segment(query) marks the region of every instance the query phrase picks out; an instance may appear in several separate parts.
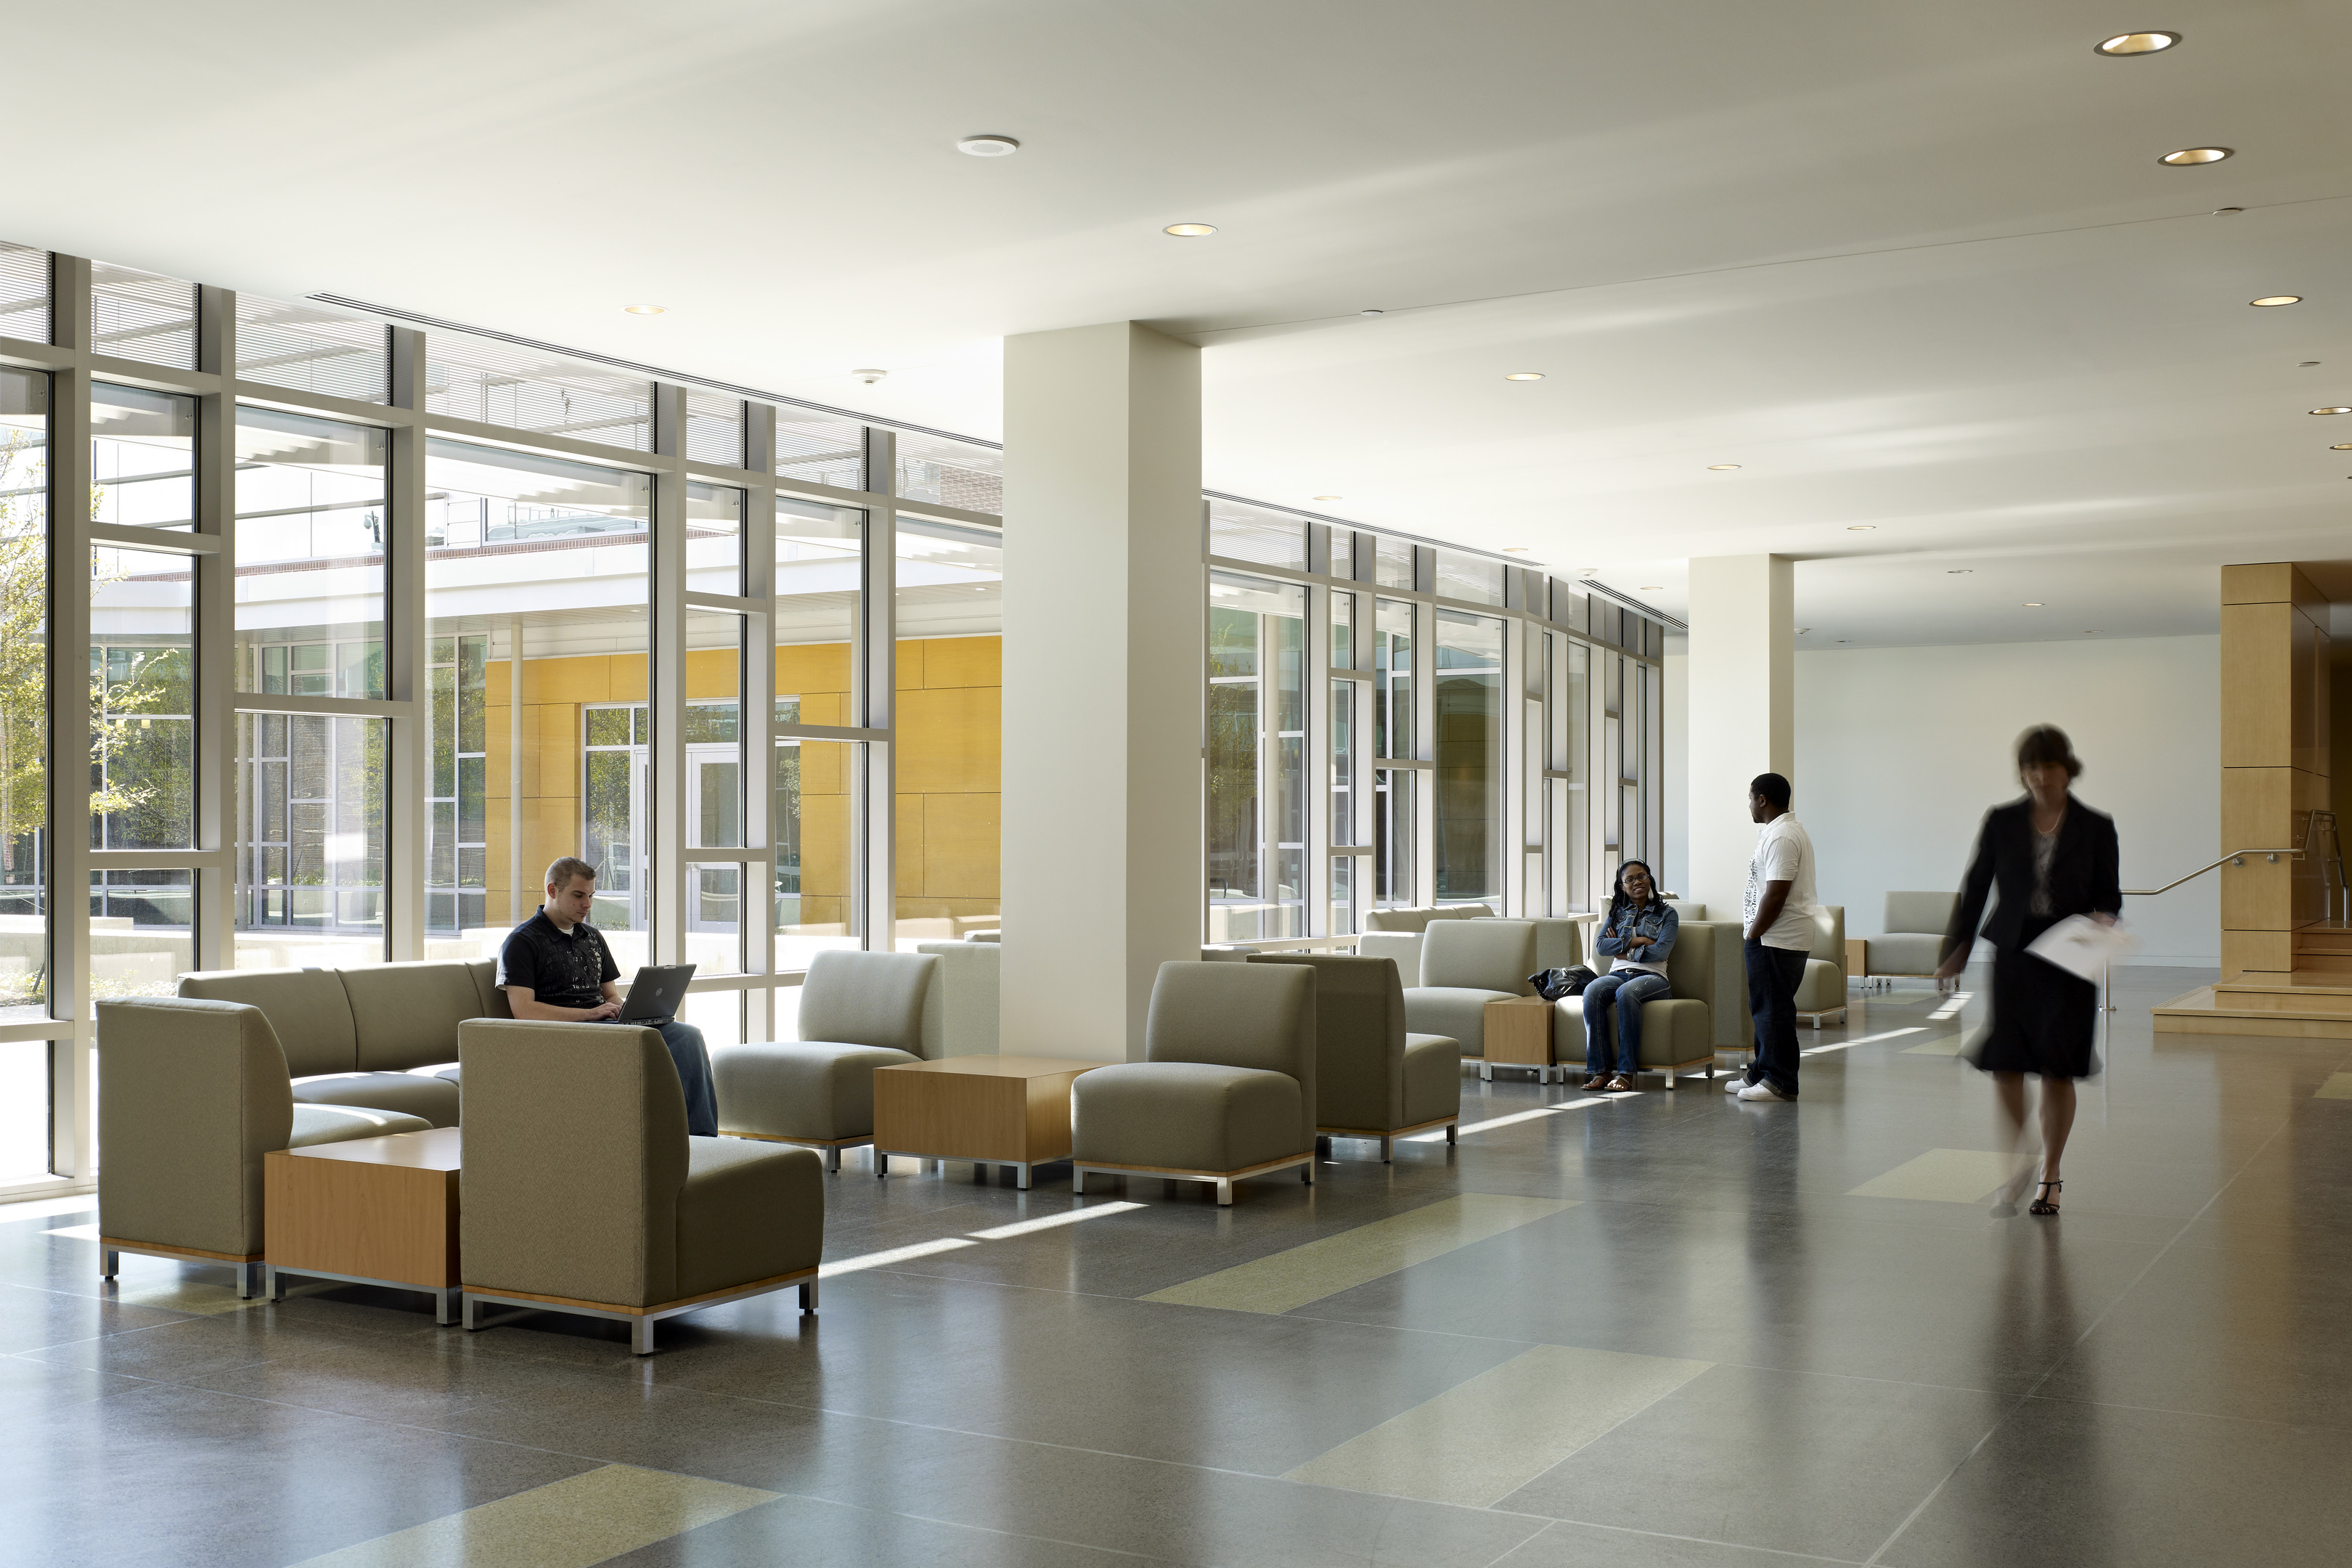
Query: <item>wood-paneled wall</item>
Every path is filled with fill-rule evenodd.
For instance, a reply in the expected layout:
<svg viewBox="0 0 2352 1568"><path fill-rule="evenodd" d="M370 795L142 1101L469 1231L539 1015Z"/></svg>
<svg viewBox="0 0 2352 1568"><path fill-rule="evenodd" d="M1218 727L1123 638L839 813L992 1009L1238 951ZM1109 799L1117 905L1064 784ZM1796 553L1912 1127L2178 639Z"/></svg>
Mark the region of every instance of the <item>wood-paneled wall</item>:
<svg viewBox="0 0 2352 1568"><path fill-rule="evenodd" d="M2300 569L2284 563L2223 567L2221 618L2221 847L2292 846L2305 842L2310 811L2329 805L2330 689L2327 603ZM2294 968L2294 931L2325 916L2325 890L2317 857L2252 860L2221 868L2221 967L2224 973L2286 973Z"/></svg>

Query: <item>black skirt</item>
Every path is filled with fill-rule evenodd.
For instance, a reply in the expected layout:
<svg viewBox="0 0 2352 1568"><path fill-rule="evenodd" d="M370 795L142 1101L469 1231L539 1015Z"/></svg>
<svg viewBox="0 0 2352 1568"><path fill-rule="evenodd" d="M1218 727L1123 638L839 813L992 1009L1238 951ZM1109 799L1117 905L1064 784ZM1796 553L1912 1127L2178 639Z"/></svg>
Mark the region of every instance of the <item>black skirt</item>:
<svg viewBox="0 0 2352 1568"><path fill-rule="evenodd" d="M2032 1074L2047 1078L2083 1079L2098 1070L2095 1047L2098 992L2095 985L2022 950L2056 921L2040 916L2027 921L2018 948L1995 948L1990 1029L1970 1058L1978 1068L1990 1072Z"/></svg>

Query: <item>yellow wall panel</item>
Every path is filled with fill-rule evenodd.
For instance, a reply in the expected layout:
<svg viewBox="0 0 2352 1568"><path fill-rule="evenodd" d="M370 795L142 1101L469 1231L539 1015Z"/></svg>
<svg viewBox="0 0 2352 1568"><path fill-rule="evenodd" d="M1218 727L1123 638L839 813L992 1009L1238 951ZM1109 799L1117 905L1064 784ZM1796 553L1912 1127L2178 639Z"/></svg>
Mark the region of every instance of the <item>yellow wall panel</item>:
<svg viewBox="0 0 2352 1568"><path fill-rule="evenodd" d="M776 691L782 695L812 692L846 692L850 687L849 648L846 643L783 645L776 647Z"/></svg>
<svg viewBox="0 0 2352 1568"><path fill-rule="evenodd" d="M609 700L635 702L646 700L647 696L647 658L644 654L609 656L611 691Z"/></svg>
<svg viewBox="0 0 2352 1568"><path fill-rule="evenodd" d="M523 693L528 703L558 704L593 703L614 700L611 657L602 655L526 660Z"/></svg>
<svg viewBox="0 0 2352 1568"><path fill-rule="evenodd" d="M992 902L1000 896L1001 795L994 794L943 794L924 796L922 891L928 896Z"/></svg>
<svg viewBox="0 0 2352 1568"><path fill-rule="evenodd" d="M924 679L926 641L920 639L901 639L895 648L896 687L901 690L921 687L926 683Z"/></svg>
<svg viewBox="0 0 2352 1568"><path fill-rule="evenodd" d="M740 654L736 648L690 648L686 655L686 696L690 701L737 698L740 692Z"/></svg>
<svg viewBox="0 0 2352 1568"><path fill-rule="evenodd" d="M899 794L894 801L894 892L898 896L919 895L926 891L923 871L924 826L923 796Z"/></svg>
<svg viewBox="0 0 2352 1568"><path fill-rule="evenodd" d="M922 639L919 644L925 650L926 685L934 688L962 687L1002 687L1002 638L998 637Z"/></svg>
<svg viewBox="0 0 2352 1568"><path fill-rule="evenodd" d="M851 818L849 799L845 794L813 797L803 795L801 852L803 897L847 897L850 886L846 856Z"/></svg>
<svg viewBox="0 0 2352 1568"><path fill-rule="evenodd" d="M961 688L902 692L898 718L898 787L906 793L993 792L1001 786L1001 691L992 688Z"/></svg>

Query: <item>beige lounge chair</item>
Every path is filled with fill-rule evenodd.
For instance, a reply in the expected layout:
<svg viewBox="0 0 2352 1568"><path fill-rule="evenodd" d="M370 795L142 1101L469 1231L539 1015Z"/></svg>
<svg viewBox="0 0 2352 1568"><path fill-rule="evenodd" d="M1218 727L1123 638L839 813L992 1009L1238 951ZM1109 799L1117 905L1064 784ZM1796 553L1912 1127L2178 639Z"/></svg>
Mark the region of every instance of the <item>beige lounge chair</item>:
<svg viewBox="0 0 2352 1568"><path fill-rule="evenodd" d="M1342 955L1257 954L1251 963L1299 964L1315 973L1316 1049L1316 1131L1321 1140L1338 1137L1378 1140L1383 1163L1391 1161L1395 1138L1443 1127L1452 1143L1461 1111L1460 1046L1450 1037L1406 1032L1402 988L1395 963L1385 959Z"/></svg>

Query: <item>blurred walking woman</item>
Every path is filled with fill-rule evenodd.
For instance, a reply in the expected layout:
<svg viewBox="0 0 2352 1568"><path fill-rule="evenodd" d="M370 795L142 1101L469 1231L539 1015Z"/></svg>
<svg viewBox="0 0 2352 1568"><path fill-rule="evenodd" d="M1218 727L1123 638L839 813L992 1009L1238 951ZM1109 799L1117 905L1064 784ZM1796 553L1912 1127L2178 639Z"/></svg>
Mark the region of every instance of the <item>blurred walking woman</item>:
<svg viewBox="0 0 2352 1568"><path fill-rule="evenodd" d="M2061 1162L2075 1111L2075 1081L2093 1073L2096 986L2026 952L2027 947L2059 921L2079 914L2111 922L2120 910L2117 835L2111 818L2080 803L2069 788L2083 769L2063 731L2045 725L2028 730L2017 742L2016 762L2027 795L1987 813L1945 943L1938 978L1956 977L1967 963L1979 930L1995 947L1990 1029L1974 1054L1974 1065L1991 1074L2014 1141L2024 1131L2024 1075L2042 1078L2042 1169L2033 1215L2057 1214ZM1987 897L1997 886L1999 896L1990 920L1984 920ZM2030 1167L2002 1199L2013 1205Z"/></svg>

